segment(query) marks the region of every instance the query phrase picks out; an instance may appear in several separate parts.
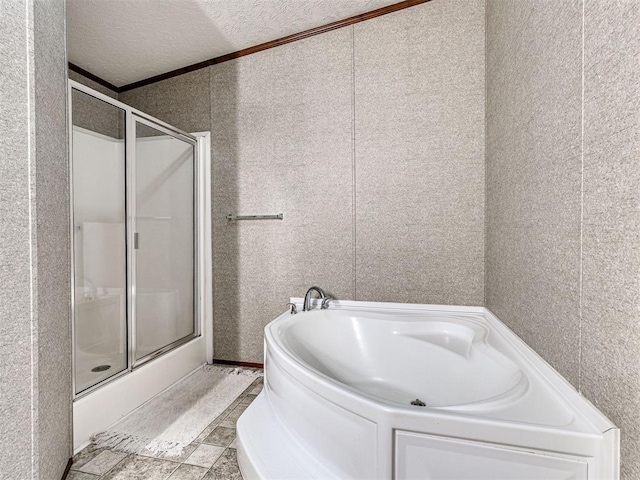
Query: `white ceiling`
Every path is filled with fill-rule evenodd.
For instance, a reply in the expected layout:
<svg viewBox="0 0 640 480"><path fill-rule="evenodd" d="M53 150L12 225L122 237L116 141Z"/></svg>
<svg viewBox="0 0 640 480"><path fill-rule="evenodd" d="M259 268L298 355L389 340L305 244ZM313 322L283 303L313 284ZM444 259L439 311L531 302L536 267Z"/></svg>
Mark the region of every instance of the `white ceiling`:
<svg viewBox="0 0 640 480"><path fill-rule="evenodd" d="M156 75L349 17L395 3L400 0L67 0L68 60L118 87Z"/></svg>

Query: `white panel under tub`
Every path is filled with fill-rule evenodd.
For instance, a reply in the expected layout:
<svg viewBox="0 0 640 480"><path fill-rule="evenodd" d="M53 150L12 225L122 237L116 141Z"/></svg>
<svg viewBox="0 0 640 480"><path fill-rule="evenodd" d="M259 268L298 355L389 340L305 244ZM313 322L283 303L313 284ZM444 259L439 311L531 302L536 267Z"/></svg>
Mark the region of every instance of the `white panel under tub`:
<svg viewBox="0 0 640 480"><path fill-rule="evenodd" d="M320 462L331 465L331 470L335 472L339 478L377 478L377 424L319 396L299 383L296 379L284 372L279 362L267 354L265 361L265 376L269 378L266 389L269 393L272 404L276 409L279 421L286 425L299 447L308 451ZM295 435L298 431L313 432L313 436Z"/></svg>
<svg viewBox="0 0 640 480"><path fill-rule="evenodd" d="M476 442L472 442L401 431L396 431L395 480L471 480L488 479L495 480L540 480L587 480L588 464L584 461L548 455L541 452L529 452Z"/></svg>

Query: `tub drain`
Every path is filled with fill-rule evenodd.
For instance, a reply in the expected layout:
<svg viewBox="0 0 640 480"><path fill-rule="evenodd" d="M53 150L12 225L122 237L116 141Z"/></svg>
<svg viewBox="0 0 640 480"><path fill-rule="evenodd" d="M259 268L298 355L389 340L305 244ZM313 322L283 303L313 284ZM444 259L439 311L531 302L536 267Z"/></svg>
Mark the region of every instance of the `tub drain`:
<svg viewBox="0 0 640 480"><path fill-rule="evenodd" d="M100 365L91 369L92 372L102 372L107 370L111 368L111 365Z"/></svg>
<svg viewBox="0 0 640 480"><path fill-rule="evenodd" d="M424 402L419 399L414 399L416 400L410 401L411 405L425 407L426 405Z"/></svg>

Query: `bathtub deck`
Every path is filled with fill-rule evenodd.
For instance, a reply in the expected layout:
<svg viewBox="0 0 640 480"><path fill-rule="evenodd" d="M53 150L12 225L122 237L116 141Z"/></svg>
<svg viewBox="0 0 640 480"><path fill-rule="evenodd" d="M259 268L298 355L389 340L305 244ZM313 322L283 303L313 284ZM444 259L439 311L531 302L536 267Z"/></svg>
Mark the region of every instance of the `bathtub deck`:
<svg viewBox="0 0 640 480"><path fill-rule="evenodd" d="M133 478L143 480L243 480L237 465L236 446L236 433L235 424L240 415L263 389L263 376L253 382L245 391L236 398L232 404L201 433L180 457L167 458L161 456L155 457L144 454L129 454L114 450L94 448L91 444L73 457L73 464L66 480L125 480Z"/></svg>

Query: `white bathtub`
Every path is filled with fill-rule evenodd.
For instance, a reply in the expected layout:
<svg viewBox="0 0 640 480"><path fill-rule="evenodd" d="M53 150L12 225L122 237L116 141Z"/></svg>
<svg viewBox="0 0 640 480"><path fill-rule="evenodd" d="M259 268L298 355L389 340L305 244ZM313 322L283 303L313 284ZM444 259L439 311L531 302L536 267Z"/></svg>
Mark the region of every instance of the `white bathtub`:
<svg viewBox="0 0 640 480"><path fill-rule="evenodd" d="M238 460L245 479L492 479L619 479L619 430L485 308L355 302L332 302L330 309L282 315L265 327L265 388L238 421ZM412 406L411 401L423 402L426 406ZM301 311L301 299L294 299Z"/></svg>

